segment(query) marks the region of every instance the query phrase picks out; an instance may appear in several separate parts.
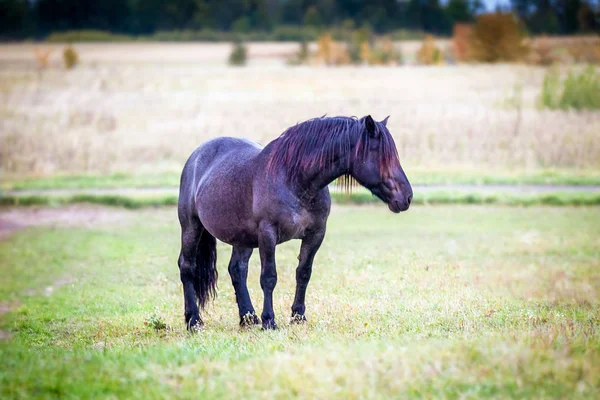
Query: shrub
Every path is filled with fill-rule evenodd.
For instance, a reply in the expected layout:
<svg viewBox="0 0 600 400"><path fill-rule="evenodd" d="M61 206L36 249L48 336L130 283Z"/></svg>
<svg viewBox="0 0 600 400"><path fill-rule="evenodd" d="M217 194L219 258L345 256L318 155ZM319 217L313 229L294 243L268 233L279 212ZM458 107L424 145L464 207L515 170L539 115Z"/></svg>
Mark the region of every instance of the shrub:
<svg viewBox="0 0 600 400"><path fill-rule="evenodd" d="M144 325L154 329L156 331L164 330L168 329L168 328L167 324L163 321L159 313L158 307L155 307L153 313L148 317L144 323Z"/></svg>
<svg viewBox="0 0 600 400"><path fill-rule="evenodd" d="M560 101L560 107L564 109L571 108L578 110L585 109L600 109L600 75L593 66L589 66L578 74L571 71L564 82L562 95Z"/></svg>
<svg viewBox="0 0 600 400"><path fill-rule="evenodd" d="M368 41L364 40L366 41L361 42L359 48L359 58L361 62L366 64L370 64L372 59L372 54L371 47Z"/></svg>
<svg viewBox="0 0 600 400"><path fill-rule="evenodd" d="M458 23L454 25L453 34L453 48L454 56L455 60L461 62L468 61L471 55L471 51L470 44L472 31L473 29L471 24Z"/></svg>
<svg viewBox="0 0 600 400"><path fill-rule="evenodd" d="M251 23L249 18L247 17L240 17L233 22L231 27L234 32L241 33L248 33L251 29Z"/></svg>
<svg viewBox="0 0 600 400"><path fill-rule="evenodd" d="M244 44L240 41L236 41L229 57L229 64L233 66L242 66L246 64L247 58L247 50Z"/></svg>
<svg viewBox="0 0 600 400"><path fill-rule="evenodd" d="M64 49L63 54L63 59L65 66L67 69L71 69L75 67L78 63L79 62L79 58L78 53L74 50L72 46L69 45L69 46Z"/></svg>
<svg viewBox="0 0 600 400"><path fill-rule="evenodd" d="M47 68L49 64L49 60L50 56L54 49L42 50L38 48L35 48L34 52L34 56L39 70Z"/></svg>
<svg viewBox="0 0 600 400"><path fill-rule="evenodd" d="M383 65L402 64L402 55L399 51L395 49L393 45L393 41L388 37L382 37L376 44L374 48L370 53L369 64L374 65Z"/></svg>
<svg viewBox="0 0 600 400"><path fill-rule="evenodd" d="M433 36L427 35L424 40L420 49L417 54L417 58L420 63L426 65L441 64L443 61L442 53L436 45Z"/></svg>
<svg viewBox="0 0 600 400"><path fill-rule="evenodd" d="M550 69L545 76L541 92L539 98L539 102L541 107L553 109L573 109L577 110L588 109L600 109L600 75L593 66L590 66L578 73L570 71L566 79L561 81L558 70L554 69Z"/></svg>
<svg viewBox="0 0 600 400"><path fill-rule="evenodd" d="M477 16L472 32L470 46L472 50L472 55L475 60L486 62L519 61L527 55L528 49L524 42L524 33L516 17L511 13L499 13L484 14Z"/></svg>
<svg viewBox="0 0 600 400"><path fill-rule="evenodd" d="M323 62L327 65L342 65L350 63L350 58L346 47L335 41L330 33L325 33L320 36L317 43L318 49L316 57L317 61Z"/></svg>

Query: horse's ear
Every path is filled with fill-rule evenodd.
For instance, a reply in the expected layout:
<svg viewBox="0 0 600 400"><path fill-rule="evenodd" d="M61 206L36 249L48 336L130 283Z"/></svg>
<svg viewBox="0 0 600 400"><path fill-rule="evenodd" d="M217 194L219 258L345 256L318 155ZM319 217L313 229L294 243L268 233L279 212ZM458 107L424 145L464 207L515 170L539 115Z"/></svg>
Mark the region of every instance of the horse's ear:
<svg viewBox="0 0 600 400"><path fill-rule="evenodd" d="M365 118L365 127L370 136L375 136L376 134L376 127L375 122L371 116L369 115L368 114Z"/></svg>
<svg viewBox="0 0 600 400"><path fill-rule="evenodd" d="M387 126L387 122L390 116L388 115L385 119L380 122L383 124L386 128Z"/></svg>

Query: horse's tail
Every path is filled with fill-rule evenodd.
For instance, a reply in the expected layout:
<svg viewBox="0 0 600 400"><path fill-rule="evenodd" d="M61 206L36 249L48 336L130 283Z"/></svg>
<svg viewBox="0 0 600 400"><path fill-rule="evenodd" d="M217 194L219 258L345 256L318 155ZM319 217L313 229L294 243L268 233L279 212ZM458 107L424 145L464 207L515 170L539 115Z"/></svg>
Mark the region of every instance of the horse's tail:
<svg viewBox="0 0 600 400"><path fill-rule="evenodd" d="M194 286L200 306L203 310L210 297L214 299L216 293L218 274L216 264L217 257L216 246L216 239L205 228L199 241L196 262L196 272L194 282Z"/></svg>

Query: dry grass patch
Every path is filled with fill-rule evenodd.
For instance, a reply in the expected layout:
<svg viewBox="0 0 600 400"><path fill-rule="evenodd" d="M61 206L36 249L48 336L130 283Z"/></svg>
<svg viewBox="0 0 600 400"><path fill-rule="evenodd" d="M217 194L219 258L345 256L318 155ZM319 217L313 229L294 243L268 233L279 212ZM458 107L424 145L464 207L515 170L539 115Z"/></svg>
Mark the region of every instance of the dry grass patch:
<svg viewBox="0 0 600 400"><path fill-rule="evenodd" d="M282 66L263 68L251 65L243 69L177 64L162 65L151 63L91 64L83 46L77 48L84 62L71 71L49 68L40 79L34 68L5 62L0 64L0 79L6 87L0 93L0 155L4 174L49 175L60 173L161 172L180 171L182 164L196 146L211 138L225 135L248 138L264 144L298 121L321 115L372 115L380 119L391 114L389 126L398 146L405 168L482 169L597 168L600 157L600 113L538 110L536 104L545 73L540 69L522 66L472 66L428 68L289 68ZM517 83L521 88L521 109L508 108L503 105ZM143 46L131 55L143 56Z"/></svg>

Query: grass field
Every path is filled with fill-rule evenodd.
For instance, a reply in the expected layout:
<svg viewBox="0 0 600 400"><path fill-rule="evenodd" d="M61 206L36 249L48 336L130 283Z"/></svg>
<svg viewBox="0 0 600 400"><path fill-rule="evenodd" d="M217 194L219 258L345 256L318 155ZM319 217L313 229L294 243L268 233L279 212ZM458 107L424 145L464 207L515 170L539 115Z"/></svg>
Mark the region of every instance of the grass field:
<svg viewBox="0 0 600 400"><path fill-rule="evenodd" d="M416 206L396 217L382 206L334 207L324 245L317 256L307 296L307 325L287 325L294 287L297 241L280 246L277 253L279 280L273 299L279 331L240 330L231 284L226 269L230 249L219 244L219 296L204 315L206 329L193 337L184 332L181 291L176 264L179 232L174 207L133 211L85 207L48 210L66 216L71 223L32 227L13 233L0 241L1 366L0 393L1 398L276 398L454 398L507 397L588 399L600 397L600 215L597 208L545 207L518 208L487 206ZM260 308L262 297L258 281L259 266L256 254L251 258L249 285L253 302ZM11 211L15 221L24 221L25 208ZM36 214L30 219L38 222L46 218Z"/></svg>

